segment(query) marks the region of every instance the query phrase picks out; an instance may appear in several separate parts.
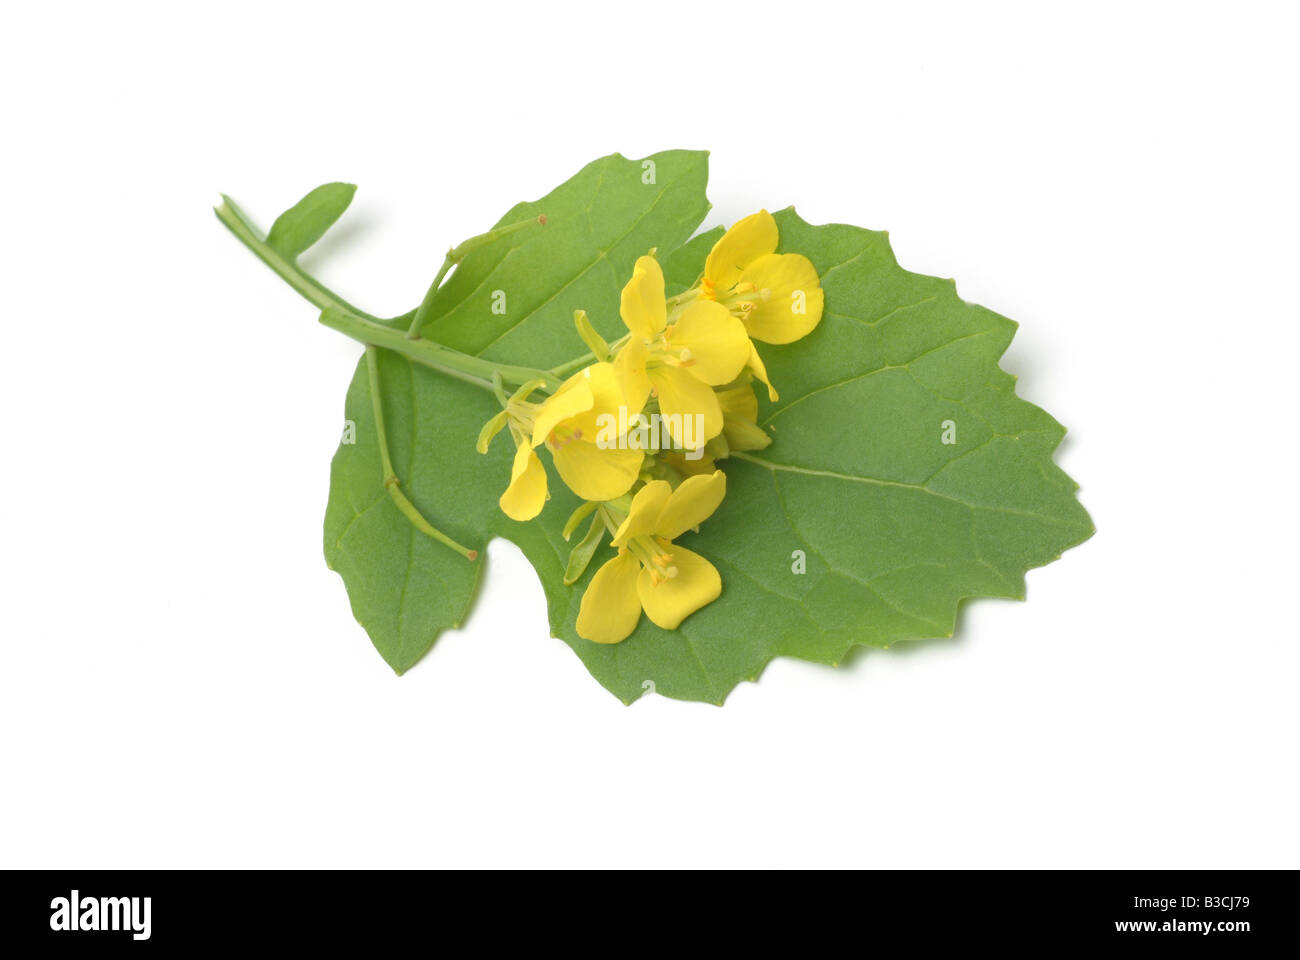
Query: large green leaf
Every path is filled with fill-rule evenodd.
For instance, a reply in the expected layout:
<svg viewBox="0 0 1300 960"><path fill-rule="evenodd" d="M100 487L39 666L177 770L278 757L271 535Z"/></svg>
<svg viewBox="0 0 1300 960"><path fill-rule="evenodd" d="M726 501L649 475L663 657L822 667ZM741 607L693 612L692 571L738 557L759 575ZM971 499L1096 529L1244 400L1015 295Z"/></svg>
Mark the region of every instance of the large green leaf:
<svg viewBox="0 0 1300 960"><path fill-rule="evenodd" d="M778 214L783 248L812 258L826 289L826 315L814 334L793 345L760 348L783 398L759 414L775 441L764 452L724 460L729 492L717 515L682 543L710 558L723 576L723 596L669 632L645 620L621 645L602 646L580 639L573 628L583 589L610 549L602 546L586 575L570 588L562 583L569 548L559 531L577 501L553 478L551 500L539 521L517 524L502 516L495 502L509 472L509 442L501 439L486 458L469 456L479 424L494 412L494 402L483 392L387 354L380 365L394 462L412 499L447 533L474 546L500 535L517 542L536 568L548 600L552 632L571 646L598 681L628 703L650 686L666 696L720 702L739 681L754 678L774 655L836 664L855 643L885 647L899 640L952 635L958 602L972 596L1022 597L1025 570L1048 562L1093 532L1071 481L1051 460L1064 431L1049 415L1014 395L1014 379L997 365L1014 331L1013 322L958 298L952 282L910 273L897 266L884 234L841 225L812 226L787 210ZM703 155L678 152L656 156L657 185L642 184L642 164L611 156L591 165L548 197L513 209L502 222L546 212L549 226L531 236L517 234L467 259L440 294L426 336L506 362L549 366L584 349L572 329L572 310L583 306L604 335L618 335L617 296L636 256L656 245L671 285L682 289L697 277L716 232L680 246L705 214ZM384 495L373 437L368 438L369 390L363 364L348 394L348 417L358 423L358 443L341 447L334 461L326 534L327 559L343 575L356 613L387 660L400 672L426 651L439 629L460 622L473 591L477 566L415 532ZM488 308L494 290L505 290L510 311L496 316Z"/></svg>

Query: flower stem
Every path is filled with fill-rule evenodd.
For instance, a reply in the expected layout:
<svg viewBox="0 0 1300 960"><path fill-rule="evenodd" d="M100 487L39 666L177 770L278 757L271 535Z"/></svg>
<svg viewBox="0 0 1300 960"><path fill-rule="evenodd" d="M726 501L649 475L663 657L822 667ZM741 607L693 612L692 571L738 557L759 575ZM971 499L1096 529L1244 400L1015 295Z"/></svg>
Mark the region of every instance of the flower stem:
<svg viewBox="0 0 1300 960"><path fill-rule="evenodd" d="M421 304L412 318L406 337L411 340L417 340L421 338L421 332L435 295L447 273L455 263L453 259L454 250L449 250L440 268L428 290Z"/></svg>
<svg viewBox="0 0 1300 960"><path fill-rule="evenodd" d="M449 547L472 561L477 560L478 552L463 546L431 525L400 489L400 481L395 472L388 447L384 417L377 356L379 349L368 343L365 348L372 408L383 473L383 484L399 510L418 530Z"/></svg>
<svg viewBox="0 0 1300 960"><path fill-rule="evenodd" d="M589 352L572 360L553 368L549 372L558 377L563 378L599 360L594 352ZM629 333L607 345L611 353L615 353L631 338Z"/></svg>
<svg viewBox="0 0 1300 960"><path fill-rule="evenodd" d="M618 516L607 502L598 503L597 509L601 518L612 537L616 536L619 529L626 516Z"/></svg>

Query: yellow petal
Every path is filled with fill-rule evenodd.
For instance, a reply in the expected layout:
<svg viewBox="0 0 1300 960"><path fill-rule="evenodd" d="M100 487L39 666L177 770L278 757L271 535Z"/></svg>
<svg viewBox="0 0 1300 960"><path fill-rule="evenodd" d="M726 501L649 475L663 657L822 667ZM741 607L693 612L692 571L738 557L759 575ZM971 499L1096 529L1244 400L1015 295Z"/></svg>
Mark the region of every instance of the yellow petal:
<svg viewBox="0 0 1300 960"><path fill-rule="evenodd" d="M724 498L726 487L726 477L720 469L711 474L688 477L673 491L661 509L655 533L666 540L672 540L701 523L713 514Z"/></svg>
<svg viewBox="0 0 1300 960"><path fill-rule="evenodd" d="M657 528L661 511L671 495L671 486L664 480L655 480L647 483L633 498L627 517L618 529L612 543L613 547L620 547L633 537L653 534Z"/></svg>
<svg viewBox="0 0 1300 960"><path fill-rule="evenodd" d="M779 232L773 217L764 209L734 224L714 246L707 258L704 272L705 278L721 291L729 289L738 282L745 267L763 255L775 253L779 239Z"/></svg>
<svg viewBox="0 0 1300 960"><path fill-rule="evenodd" d="M717 571L709 561L697 554L673 544L664 544L665 549L672 555L671 565L676 571L676 576L656 582L649 569L642 569L637 578L636 586L641 605L652 621L664 629L675 629L687 616L716 599L721 593L721 580Z"/></svg>
<svg viewBox="0 0 1300 960"><path fill-rule="evenodd" d="M773 254L756 259L744 269L742 279L759 289L770 291L770 298L756 302L756 308L743 318L750 336L768 343L783 344L800 339L815 328L822 316L824 296L815 268L807 258L798 254Z"/></svg>
<svg viewBox="0 0 1300 960"><path fill-rule="evenodd" d="M603 449L588 440L571 440L552 449L553 462L564 483L583 500L602 501L613 499L625 494L637 479L644 456L644 451L614 448Z"/></svg>
<svg viewBox="0 0 1300 960"><path fill-rule="evenodd" d="M665 328L667 314L663 272L653 256L642 256L636 261L632 277L622 290L620 313L625 324L632 333L645 339L651 339Z"/></svg>
<svg viewBox="0 0 1300 960"><path fill-rule="evenodd" d="M522 445L517 448L512 467L512 479L506 490L499 499L500 508L511 518L518 521L526 521L534 518L541 512L547 496L547 480L544 468L538 456L530 446Z"/></svg>
<svg viewBox="0 0 1300 960"><path fill-rule="evenodd" d="M577 372L561 385L553 395L544 402L535 421L531 442L532 446L536 447L547 439L555 427L579 414L590 410L595 400L589 381L589 374L587 370Z"/></svg>
<svg viewBox="0 0 1300 960"><path fill-rule="evenodd" d="M754 376L766 385L770 401L775 402L779 400L779 396L769 379L765 366L755 347L751 344L751 351L747 366Z"/></svg>
<svg viewBox="0 0 1300 960"><path fill-rule="evenodd" d="M661 415L665 418L672 438L680 446L687 449L699 449L710 439L721 432L723 424L722 413L712 388L685 370L672 367L656 367L650 371L650 377L658 396Z"/></svg>
<svg viewBox="0 0 1300 960"><path fill-rule="evenodd" d="M720 385L732 381L745 366L751 347L745 327L728 309L715 301L697 300L689 304L671 330L668 351L680 357L686 351L685 369L707 384Z"/></svg>
<svg viewBox="0 0 1300 960"><path fill-rule="evenodd" d="M646 371L646 362L648 355L648 349L644 340L634 334L614 358L613 365L617 380L626 400L629 418L643 410L651 388L651 384Z"/></svg>
<svg viewBox="0 0 1300 960"><path fill-rule="evenodd" d="M602 427L608 423L612 428L618 424L620 411L628 406L613 363L596 363L586 368L583 374L594 397L591 408L574 416L566 425L588 441L596 440ZM630 410L622 414L625 421L630 414Z"/></svg>
<svg viewBox="0 0 1300 960"><path fill-rule="evenodd" d="M583 596L576 625L580 637L599 643L609 644L621 642L635 629L641 613L641 604L638 596L637 581L640 564L630 553L621 550L619 555L605 563L594 575Z"/></svg>

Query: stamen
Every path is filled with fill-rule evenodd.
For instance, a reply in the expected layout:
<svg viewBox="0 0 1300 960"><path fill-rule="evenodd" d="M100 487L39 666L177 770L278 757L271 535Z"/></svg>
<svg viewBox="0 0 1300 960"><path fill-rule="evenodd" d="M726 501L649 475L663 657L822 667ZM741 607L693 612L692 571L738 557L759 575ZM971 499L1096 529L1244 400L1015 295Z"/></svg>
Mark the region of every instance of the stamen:
<svg viewBox="0 0 1300 960"><path fill-rule="evenodd" d="M562 426L557 426L546 439L547 446L553 451L559 450L573 440L581 438L581 430L575 430Z"/></svg>

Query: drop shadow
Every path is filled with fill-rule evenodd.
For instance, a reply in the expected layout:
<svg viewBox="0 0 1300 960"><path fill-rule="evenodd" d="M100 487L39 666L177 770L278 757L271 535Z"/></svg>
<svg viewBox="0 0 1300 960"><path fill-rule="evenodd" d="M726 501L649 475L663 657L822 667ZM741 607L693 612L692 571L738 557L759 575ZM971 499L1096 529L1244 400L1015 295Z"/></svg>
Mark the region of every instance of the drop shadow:
<svg viewBox="0 0 1300 960"><path fill-rule="evenodd" d="M374 225L374 219L364 214L360 214L349 218L343 223L337 225L328 230L323 237L300 257L301 266L310 272L324 260L343 251L369 231Z"/></svg>

